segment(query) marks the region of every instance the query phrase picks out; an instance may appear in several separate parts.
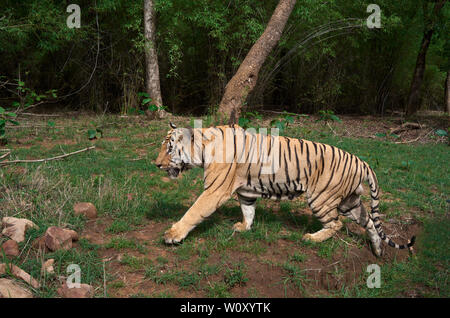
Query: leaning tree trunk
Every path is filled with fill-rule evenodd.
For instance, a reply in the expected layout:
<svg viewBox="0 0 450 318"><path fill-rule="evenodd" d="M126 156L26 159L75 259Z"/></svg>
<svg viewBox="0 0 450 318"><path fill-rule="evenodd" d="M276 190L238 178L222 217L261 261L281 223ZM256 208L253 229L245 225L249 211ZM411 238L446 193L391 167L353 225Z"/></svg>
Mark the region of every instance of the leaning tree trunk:
<svg viewBox="0 0 450 318"><path fill-rule="evenodd" d="M409 117L415 114L419 109L421 105L420 94L420 90L424 76L425 69L426 65L426 56L428 48L432 38L433 30L428 30L424 35L418 55L416 61L416 65L414 71L407 104L406 111L406 117Z"/></svg>
<svg viewBox="0 0 450 318"><path fill-rule="evenodd" d="M264 32L252 47L235 74L225 87L225 91L219 106L218 115L221 116L222 122L228 119L230 124L237 123L239 118L242 106L250 92L253 90L257 82L258 74L261 67L269 54L278 42L280 38L286 23L295 5L296 0L280 0Z"/></svg>
<svg viewBox="0 0 450 318"><path fill-rule="evenodd" d="M410 117L416 113L419 109L421 105L420 94L420 90L424 76L425 69L426 65L426 56L432 37L434 30L435 24L437 19L437 15L444 5L446 0L441 0L435 3L434 7L430 15L427 14L427 1L423 0L423 7L424 21L425 25L423 38L421 44L417 58L407 103L406 110L406 117Z"/></svg>
<svg viewBox="0 0 450 318"><path fill-rule="evenodd" d="M155 38L156 33L154 4L153 0L144 0L144 25L145 45L144 49L146 58L146 90L153 102L159 109L156 111L157 117L161 118L166 117L167 113L159 107L163 106L160 86L160 82L158 60ZM154 116L154 112L147 111L147 116Z"/></svg>

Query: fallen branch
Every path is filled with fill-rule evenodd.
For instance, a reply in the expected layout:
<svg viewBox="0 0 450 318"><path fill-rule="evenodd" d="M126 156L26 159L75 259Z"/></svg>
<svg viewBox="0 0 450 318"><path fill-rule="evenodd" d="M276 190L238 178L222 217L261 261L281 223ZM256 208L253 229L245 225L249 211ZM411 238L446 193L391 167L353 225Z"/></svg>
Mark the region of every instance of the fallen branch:
<svg viewBox="0 0 450 318"><path fill-rule="evenodd" d="M420 135L416 138L408 141L404 141L394 142L397 144L402 144L414 142L418 141L419 139L427 137L432 131L433 133L433 129L431 129L428 133Z"/></svg>
<svg viewBox="0 0 450 318"><path fill-rule="evenodd" d="M49 127L48 124L44 124L26 125L18 125L8 124L7 127L9 129L25 129L32 128L30 129L44 128L61 129L64 127L62 126L57 126Z"/></svg>
<svg viewBox="0 0 450 318"><path fill-rule="evenodd" d="M7 152L7 153L0 156L0 160L8 156L8 154L9 156L11 152Z"/></svg>
<svg viewBox="0 0 450 318"><path fill-rule="evenodd" d="M41 159L29 160L20 160L6 161L0 162L0 166L5 165L19 163L28 163L45 162L54 160L58 160L66 157L80 153L91 150L95 148L95 146L91 146L91 147L86 148L73 152L58 156L54 157Z"/></svg>
<svg viewBox="0 0 450 318"><path fill-rule="evenodd" d="M32 116L43 117L59 117L62 115L54 114L42 114L28 113L22 112L24 113L20 113L20 115Z"/></svg>
<svg viewBox="0 0 450 318"><path fill-rule="evenodd" d="M289 112L283 111L264 110L259 110L262 112L278 114L289 115L297 116L302 117L309 117L309 115L305 114L301 114Z"/></svg>
<svg viewBox="0 0 450 318"><path fill-rule="evenodd" d="M330 129L333 133L334 135L338 135L337 134L333 129L329 123L330 122L326 122L326 123Z"/></svg>
<svg viewBox="0 0 450 318"><path fill-rule="evenodd" d="M413 129L421 129L422 127L420 124L416 123L407 122L396 128L391 128L390 134L397 134L401 132Z"/></svg>

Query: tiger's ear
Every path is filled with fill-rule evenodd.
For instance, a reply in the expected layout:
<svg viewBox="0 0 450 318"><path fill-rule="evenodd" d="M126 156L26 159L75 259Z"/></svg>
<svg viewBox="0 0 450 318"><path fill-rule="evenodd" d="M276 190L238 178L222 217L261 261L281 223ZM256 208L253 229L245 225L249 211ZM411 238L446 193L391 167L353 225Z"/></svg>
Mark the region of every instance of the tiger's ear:
<svg viewBox="0 0 450 318"><path fill-rule="evenodd" d="M172 129L176 129L177 128L176 125L171 122L170 121L170 126Z"/></svg>

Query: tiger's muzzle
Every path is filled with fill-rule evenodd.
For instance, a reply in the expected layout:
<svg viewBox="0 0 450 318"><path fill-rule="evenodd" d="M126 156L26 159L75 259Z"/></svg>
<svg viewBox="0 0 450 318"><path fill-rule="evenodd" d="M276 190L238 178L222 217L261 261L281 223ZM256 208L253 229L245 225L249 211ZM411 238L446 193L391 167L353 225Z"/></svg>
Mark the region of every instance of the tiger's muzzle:
<svg viewBox="0 0 450 318"><path fill-rule="evenodd" d="M182 172L189 169L191 167L187 164L183 163L182 162L180 167L178 167L168 166L164 167L161 165L157 165L157 167L163 170L166 170L168 174L168 176L172 179L177 179Z"/></svg>

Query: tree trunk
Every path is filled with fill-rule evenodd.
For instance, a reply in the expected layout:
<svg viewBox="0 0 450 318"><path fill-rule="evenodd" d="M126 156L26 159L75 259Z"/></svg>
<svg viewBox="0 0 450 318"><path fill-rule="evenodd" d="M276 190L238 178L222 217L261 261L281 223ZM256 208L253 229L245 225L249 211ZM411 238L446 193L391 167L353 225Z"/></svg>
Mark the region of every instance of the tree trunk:
<svg viewBox="0 0 450 318"><path fill-rule="evenodd" d="M445 96L446 110L449 115L450 113L450 69L448 72L447 70L447 75L445 85Z"/></svg>
<svg viewBox="0 0 450 318"><path fill-rule="evenodd" d="M437 19L437 15L444 5L446 0L441 0L435 3L433 10L428 17L427 10L427 0L423 0L423 8L424 22L425 26L424 29L424 33L419 52L417 57L416 64L414 71L407 104L406 109L406 117L410 117L416 113L420 109L421 103L420 94L420 90L424 76L425 69L426 65L426 56L432 37L434 31L434 27Z"/></svg>
<svg viewBox="0 0 450 318"><path fill-rule="evenodd" d="M406 117L409 117L413 115L419 110L421 105L420 94L420 90L422 83L424 75L426 64L426 56L428 48L432 38L433 30L429 30L424 34L419 52L416 60L416 64L410 89L406 110Z"/></svg>
<svg viewBox="0 0 450 318"><path fill-rule="evenodd" d="M158 118L163 118L167 116L167 112L161 109L162 103L162 99L160 85L159 69L155 38L156 36L155 17L154 4L153 0L144 0L144 25L145 45L144 49L146 58L146 91L154 104L159 108L156 112ZM146 111L148 116L154 116L154 112Z"/></svg>
<svg viewBox="0 0 450 318"><path fill-rule="evenodd" d="M254 88L257 82L258 74L261 67L269 54L278 42L280 38L286 23L295 5L296 0L280 0L264 32L252 47L235 74L225 87L225 91L219 106L218 113L222 121L229 119L229 124L237 123L240 115L241 109L248 95Z"/></svg>

